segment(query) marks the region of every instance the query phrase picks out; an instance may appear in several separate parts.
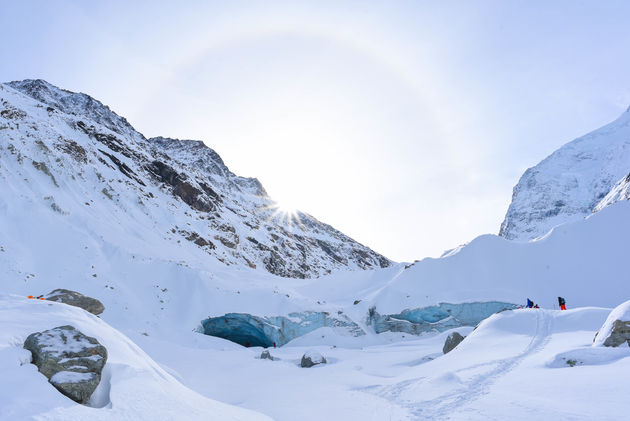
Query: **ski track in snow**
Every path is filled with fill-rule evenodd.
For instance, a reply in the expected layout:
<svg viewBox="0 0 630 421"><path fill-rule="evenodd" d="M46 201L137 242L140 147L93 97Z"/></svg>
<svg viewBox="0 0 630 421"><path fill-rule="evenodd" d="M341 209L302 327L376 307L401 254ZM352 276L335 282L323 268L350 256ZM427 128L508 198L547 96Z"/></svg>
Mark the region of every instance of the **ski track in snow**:
<svg viewBox="0 0 630 421"><path fill-rule="evenodd" d="M513 370L526 358L543 350L550 340L553 326L553 318L544 310L537 310L536 331L527 347L515 357L480 364L453 371L457 373L487 366L494 366L494 368L482 374L475 376L463 384L464 392L458 391L444 395L432 400L416 402L411 403L399 398L402 393L427 378L420 377L404 381L384 387L370 388L363 389L363 391L374 393L381 397L395 402L401 406L408 408L413 415L424 420L446 420L450 418L449 414L484 395L489 393L490 389L495 383Z"/></svg>

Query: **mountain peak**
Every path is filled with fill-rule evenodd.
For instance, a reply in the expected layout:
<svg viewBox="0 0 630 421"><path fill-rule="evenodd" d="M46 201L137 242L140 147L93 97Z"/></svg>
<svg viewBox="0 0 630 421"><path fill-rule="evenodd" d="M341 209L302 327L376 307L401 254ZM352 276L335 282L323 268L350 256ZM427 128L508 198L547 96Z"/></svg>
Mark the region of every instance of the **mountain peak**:
<svg viewBox="0 0 630 421"><path fill-rule="evenodd" d="M217 152L208 146L203 141L197 140L185 140L160 136L148 139L150 143L170 156L189 163L192 166L209 174L229 179L241 188L252 194L259 196L267 196L266 191L258 179L254 178L240 177L231 172Z"/></svg>
<svg viewBox="0 0 630 421"><path fill-rule="evenodd" d="M5 85L49 106L57 109L65 113L77 116L83 116L113 131L122 135L141 136L128 122L126 119L118 115L107 106L87 94L74 92L60 88L42 79L27 79L20 81L14 81L6 83Z"/></svg>
<svg viewBox="0 0 630 421"><path fill-rule="evenodd" d="M621 178L627 176L630 159L630 133L629 114L625 113L612 122L564 145L533 167L526 170L513 191L512 201L498 234L508 239L526 241L542 236L555 226L568 222L581 219L590 214Z"/></svg>

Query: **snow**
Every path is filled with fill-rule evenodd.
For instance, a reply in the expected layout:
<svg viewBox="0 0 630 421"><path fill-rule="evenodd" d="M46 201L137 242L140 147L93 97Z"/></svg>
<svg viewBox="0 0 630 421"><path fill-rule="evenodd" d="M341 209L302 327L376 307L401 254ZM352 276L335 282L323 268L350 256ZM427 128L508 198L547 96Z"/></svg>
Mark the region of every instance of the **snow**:
<svg viewBox="0 0 630 421"><path fill-rule="evenodd" d="M50 378L50 382L55 384L68 383L78 383L92 379L96 375L93 373L85 373L65 371L62 371L55 374Z"/></svg>
<svg viewBox="0 0 630 421"><path fill-rule="evenodd" d="M592 346L599 347L603 346L605 341L610 335L612 331L614 322L618 320L625 321L630 321L630 300L621 304L613 309L610 313L608 317L605 322L599 330L595 339Z"/></svg>
<svg viewBox="0 0 630 421"><path fill-rule="evenodd" d="M49 353L54 356L58 356L64 353L74 353L79 352L87 348L93 348L97 346L96 344L92 344L86 338L79 337L71 341L67 341L65 337L66 332L59 329L53 329L41 335L38 341L42 346L42 350ZM70 360L68 357L59 361L61 362ZM100 356L96 355L94 357L102 358Z"/></svg>
<svg viewBox="0 0 630 421"><path fill-rule="evenodd" d="M90 355L92 356L82 357L78 357L64 358L59 360L57 363L62 364L69 361L76 360L89 360L96 361L103 358L99 355ZM69 348L65 345L61 345L66 349L68 349ZM91 347L95 346L97 345L91 345L90 343ZM53 349L58 347L56 346L52 346L54 347ZM61 349L61 347L57 348ZM83 348L78 348L81 349Z"/></svg>

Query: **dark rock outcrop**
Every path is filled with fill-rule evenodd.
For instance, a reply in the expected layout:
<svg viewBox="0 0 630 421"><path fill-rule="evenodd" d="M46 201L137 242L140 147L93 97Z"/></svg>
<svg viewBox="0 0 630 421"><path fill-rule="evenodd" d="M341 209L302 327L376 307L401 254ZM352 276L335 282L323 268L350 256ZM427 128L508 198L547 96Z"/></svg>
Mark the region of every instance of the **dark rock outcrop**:
<svg viewBox="0 0 630 421"><path fill-rule="evenodd" d="M99 300L86 296L78 292L64 289L56 289L45 296L46 300L61 302L72 306L79 307L93 314L98 315L104 311L105 307Z"/></svg>
<svg viewBox="0 0 630 421"><path fill-rule="evenodd" d="M443 349L443 353L446 354L451 351L465 339L466 338L457 332L452 332L454 333L449 334L444 344Z"/></svg>
<svg viewBox="0 0 630 421"><path fill-rule="evenodd" d="M67 325L29 335L24 344L24 348L32 352L32 363L36 365L39 371L47 377L50 383L58 389L62 394L79 403L86 404L100 382L102 371L107 359L107 350L96 339L85 335L71 326Z"/></svg>
<svg viewBox="0 0 630 421"><path fill-rule="evenodd" d="M615 320L613 323L612 330L610 334L603 343L604 346L609 347L617 347L624 344L624 343L630 346L630 321Z"/></svg>
<svg viewBox="0 0 630 421"><path fill-rule="evenodd" d="M162 182L173 187L173 194L179 197L182 201L198 211L209 212L216 210L216 205L210 201L205 199L203 192L195 187L187 181L185 174L180 174L170 166L162 162L155 160L145 168ZM211 196L214 201L220 201L218 196L213 190Z"/></svg>

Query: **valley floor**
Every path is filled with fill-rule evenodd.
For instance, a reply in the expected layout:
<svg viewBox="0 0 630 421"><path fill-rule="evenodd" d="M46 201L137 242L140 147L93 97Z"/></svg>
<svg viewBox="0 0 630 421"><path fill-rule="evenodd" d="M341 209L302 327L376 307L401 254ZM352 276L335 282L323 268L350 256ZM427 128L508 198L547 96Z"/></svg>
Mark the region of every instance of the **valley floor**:
<svg viewBox="0 0 630 421"><path fill-rule="evenodd" d="M185 385L207 397L260 412L280 421L299 420L529 420L534 419L595 420L621 420L626 410L630 387L622 373L630 372L630 348L591 348L594 333L600 328L611 310L600 308L581 308L567 311L522 309L500 313L486 320L473 333L471 328L456 329L469 337L448 355L442 355L441 349L448 332L433 336L415 337L400 334L370 335L359 338L335 337L331 331L321 329L270 352L278 361L259 360L262 348L244 348L221 339L192 334L189 342L176 345L156 338L137 335L132 339ZM306 369L299 367L300 357L308 349L315 349L328 359L328 364Z"/></svg>
<svg viewBox="0 0 630 421"><path fill-rule="evenodd" d="M608 316L611 309L588 307L564 311L537 309L508 310L492 315L476 328L457 328L467 338L448 354L441 354L447 333L412 336L400 333L368 334L360 337L342 336L343 330L321 328L270 351L275 360L260 359L262 348L245 348L229 341L192 332L182 334L176 339L130 329L118 331L99 318L77 308L58 303L0 294L0 420L119 420L123 419L146 420L339 420L623 420L627 411L627 400L630 390L626 375L630 370L630 347L609 348L592 346L593 338ZM88 406L78 405L57 392L30 362L30 353L23 349L24 340L30 333L69 323L107 347L109 355L101 383ZM319 351L329 363L309 368L300 368L301 356L308 350Z"/></svg>

